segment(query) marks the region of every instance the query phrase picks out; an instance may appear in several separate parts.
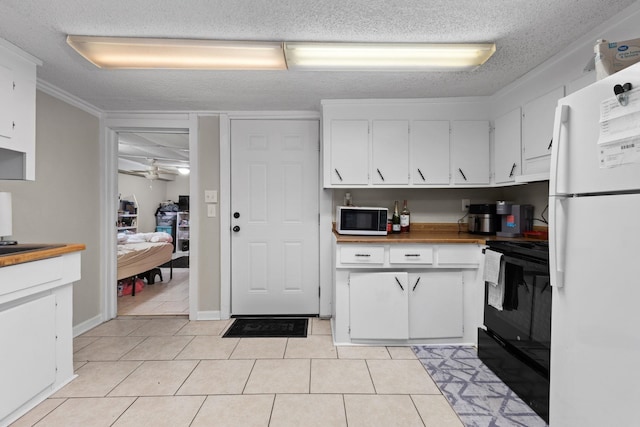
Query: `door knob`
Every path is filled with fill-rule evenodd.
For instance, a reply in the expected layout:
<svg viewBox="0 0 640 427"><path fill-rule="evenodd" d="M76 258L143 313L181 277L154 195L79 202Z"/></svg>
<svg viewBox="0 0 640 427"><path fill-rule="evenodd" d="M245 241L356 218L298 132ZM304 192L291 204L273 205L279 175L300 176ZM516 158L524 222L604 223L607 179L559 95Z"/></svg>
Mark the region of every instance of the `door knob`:
<svg viewBox="0 0 640 427"><path fill-rule="evenodd" d="M240 231L240 227L236 225L236 226L233 227L233 231L235 232L239 232Z"/></svg>
<svg viewBox="0 0 640 427"><path fill-rule="evenodd" d="M240 213L238 212L234 212L233 216L236 220L237 219L240 217Z"/></svg>

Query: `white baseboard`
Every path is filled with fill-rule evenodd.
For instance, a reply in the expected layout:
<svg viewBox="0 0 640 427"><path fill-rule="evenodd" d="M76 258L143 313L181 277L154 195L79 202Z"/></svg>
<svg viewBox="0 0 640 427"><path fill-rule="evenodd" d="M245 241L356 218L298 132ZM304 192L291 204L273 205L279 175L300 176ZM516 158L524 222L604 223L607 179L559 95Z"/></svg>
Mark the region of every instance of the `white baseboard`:
<svg viewBox="0 0 640 427"><path fill-rule="evenodd" d="M85 321L73 327L73 336L74 338L86 332L103 323L103 319L101 315L98 315Z"/></svg>
<svg viewBox="0 0 640 427"><path fill-rule="evenodd" d="M197 314L197 318L195 319L190 319L193 320L222 320L221 313L218 309L217 311L198 311Z"/></svg>

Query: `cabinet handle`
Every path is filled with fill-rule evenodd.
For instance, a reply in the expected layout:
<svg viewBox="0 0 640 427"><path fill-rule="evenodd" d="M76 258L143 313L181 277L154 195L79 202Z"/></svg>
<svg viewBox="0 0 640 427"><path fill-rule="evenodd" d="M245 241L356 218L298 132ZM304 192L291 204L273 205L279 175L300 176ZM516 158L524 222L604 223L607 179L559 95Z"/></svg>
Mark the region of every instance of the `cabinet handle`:
<svg viewBox="0 0 640 427"><path fill-rule="evenodd" d="M513 177L514 171L516 167L516 163L514 163L511 169L509 176L510 178Z"/></svg>
<svg viewBox="0 0 640 427"><path fill-rule="evenodd" d="M385 180L382 174L378 168L377 171L378 174L382 180L382 181L386 181Z"/></svg>
<svg viewBox="0 0 640 427"><path fill-rule="evenodd" d="M548 146L548 150L551 150L553 142L553 139L551 139L549 144Z"/></svg>
<svg viewBox="0 0 640 427"><path fill-rule="evenodd" d="M400 287L403 292L404 290L404 288L398 278L394 276L397 283Z"/></svg>
<svg viewBox="0 0 640 427"><path fill-rule="evenodd" d="M417 169L419 174L423 181L427 181L426 180L420 169L419 168Z"/></svg>
<svg viewBox="0 0 640 427"><path fill-rule="evenodd" d="M459 168L459 171L465 181L467 181L467 179L461 168Z"/></svg>
<svg viewBox="0 0 640 427"><path fill-rule="evenodd" d="M343 181L343 177L342 179L341 175L337 169L334 169L334 170L336 173L338 177L341 182Z"/></svg>
<svg viewBox="0 0 640 427"><path fill-rule="evenodd" d="M363 254L357 253L356 252L355 257L371 257L371 254Z"/></svg>
<svg viewBox="0 0 640 427"><path fill-rule="evenodd" d="M406 254L403 256L408 257L420 257L420 254Z"/></svg>
<svg viewBox="0 0 640 427"><path fill-rule="evenodd" d="M415 291L417 286L420 281L421 277L418 277L412 289L412 291Z"/></svg>

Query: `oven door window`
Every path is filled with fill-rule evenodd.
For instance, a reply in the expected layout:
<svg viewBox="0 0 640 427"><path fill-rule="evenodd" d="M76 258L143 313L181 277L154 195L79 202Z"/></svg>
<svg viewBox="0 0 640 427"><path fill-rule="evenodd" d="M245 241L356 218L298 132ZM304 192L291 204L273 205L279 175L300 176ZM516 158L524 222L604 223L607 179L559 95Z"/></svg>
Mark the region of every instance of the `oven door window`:
<svg viewBox="0 0 640 427"><path fill-rule="evenodd" d="M547 264L516 258L505 254L503 258L505 262L504 266L505 284L503 310L499 311L487 303L487 294L485 289L485 326L490 330L512 345L518 348L532 358L537 360L548 368L548 351L550 347L551 321L551 289L549 285L549 276Z"/></svg>

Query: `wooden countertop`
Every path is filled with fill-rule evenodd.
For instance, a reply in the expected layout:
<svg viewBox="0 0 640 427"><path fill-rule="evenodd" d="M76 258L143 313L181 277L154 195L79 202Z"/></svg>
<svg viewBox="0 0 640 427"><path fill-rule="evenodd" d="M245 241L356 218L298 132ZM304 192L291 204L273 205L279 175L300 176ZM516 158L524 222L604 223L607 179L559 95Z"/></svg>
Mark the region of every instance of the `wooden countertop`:
<svg viewBox="0 0 640 427"><path fill-rule="evenodd" d="M408 233L403 233L389 234L385 236L371 236L341 235L336 232L335 227L333 230L337 243L367 243L390 244L423 243L429 244L446 243L469 244L479 244L483 245L490 240L536 240L522 237L520 238L508 238L491 235L472 234L467 232L466 224L460 226L460 231L458 231L458 224L452 223L417 223L411 225L411 231Z"/></svg>
<svg viewBox="0 0 640 427"><path fill-rule="evenodd" d="M83 244L72 243L68 244L41 244L31 243L29 244L22 244L7 246L0 246L0 267L4 267L12 265L34 261L63 255L68 253L80 251L84 250L87 247ZM2 254L3 248L18 248L25 249L25 251L14 253L8 253L5 255Z"/></svg>

